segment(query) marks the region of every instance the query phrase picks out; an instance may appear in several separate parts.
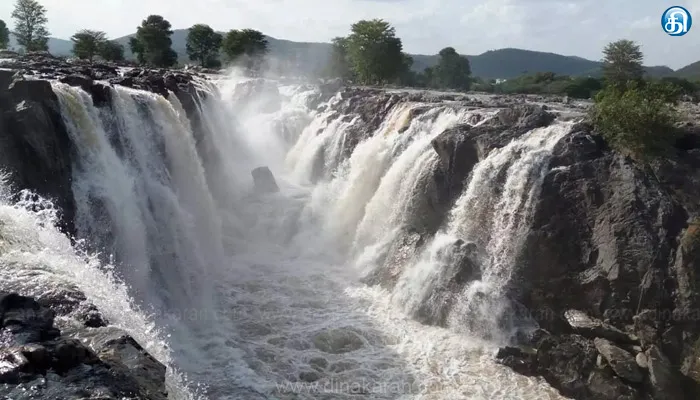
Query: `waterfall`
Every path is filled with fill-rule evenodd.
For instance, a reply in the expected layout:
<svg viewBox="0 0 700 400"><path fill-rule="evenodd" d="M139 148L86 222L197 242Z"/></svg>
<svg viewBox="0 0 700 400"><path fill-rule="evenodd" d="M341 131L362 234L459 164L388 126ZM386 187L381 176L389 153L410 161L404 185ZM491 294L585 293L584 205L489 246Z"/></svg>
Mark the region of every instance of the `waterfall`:
<svg viewBox="0 0 700 400"><path fill-rule="evenodd" d="M0 202L1 234L0 274L39 291L60 282L83 291L118 327L126 330L168 367L171 391L190 399L196 382L203 397L214 399L353 399L360 393L371 399L416 398L458 398L469 392L474 399L557 397L546 385L513 374L494 364L484 351L509 332L499 316L509 313L507 291L554 146L570 129L566 122L534 130L489 153L475 167L448 216L434 204L439 157L430 143L447 129L466 124L474 126L488 122L498 112L491 108L474 108L458 102L389 98L381 105L383 118L368 123L366 116L346 112L342 94L327 98L320 107L310 107L323 93L311 86L285 86L224 76L215 81L195 80L194 103L118 86L109 87L111 98L106 106L96 108L88 92L60 83L52 83L74 149L72 191L76 202L77 249L46 220L55 217L25 210L31 204ZM363 278L382 267L392 247L411 239L416 250L391 271L392 285L366 285ZM268 165L280 186L279 193L255 193L250 170ZM430 326L409 318L422 314L441 315L442 327ZM463 275L467 265L475 275Z"/></svg>
<svg viewBox="0 0 700 400"><path fill-rule="evenodd" d="M572 124L560 122L548 127L531 131L502 148L494 150L474 167L467 186L451 212L450 219L445 229L437 234L416 263L410 266L401 276L393 294L396 302L404 307L409 314L416 314L421 307L428 307L430 313L448 312L447 323L454 329L489 338L506 340L518 326L504 326L502 318L512 318L528 319L522 315L505 315L514 311L504 296L516 263L516 259L529 228L530 218L555 145L569 130ZM441 310L444 304L425 304L431 294L446 284L444 276L459 259L455 254L457 240L475 244L486 253L478 258L482 278L463 286L463 290L455 295L454 302L449 310Z"/></svg>
<svg viewBox="0 0 700 400"><path fill-rule="evenodd" d="M136 288L143 296L152 291L158 291L167 304L187 304L211 292L211 286L200 276L213 272L223 261L221 228L189 127L181 106L176 99L169 101L158 95L121 87L112 88L113 108L105 112L94 107L90 96L81 89L56 82L54 89L59 98L66 125L78 152L73 180L73 190L77 206L77 229L80 237L89 238L96 250L113 257L116 263L124 266L119 271L126 281L141 286ZM144 298L151 302L155 301L152 297Z"/></svg>

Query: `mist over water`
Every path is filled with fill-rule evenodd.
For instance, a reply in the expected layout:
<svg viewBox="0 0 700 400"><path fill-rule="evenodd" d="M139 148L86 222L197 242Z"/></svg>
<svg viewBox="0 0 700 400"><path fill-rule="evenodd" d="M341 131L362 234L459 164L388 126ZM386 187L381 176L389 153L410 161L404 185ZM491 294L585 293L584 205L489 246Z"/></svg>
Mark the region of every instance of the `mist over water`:
<svg viewBox="0 0 700 400"><path fill-rule="evenodd" d="M473 110L449 103L431 105L425 112L413 113L426 104L401 102L393 107L376 132L366 132L357 145L350 140L358 120L333 111L339 95L331 99L324 112L307 108L317 89L297 86L280 86L281 107L270 107L267 94L242 104L243 79L232 76L199 84L209 95L200 97L201 122L191 125L178 99L119 87L112 89L113 111L95 108L89 95L78 88L54 83L64 119L78 154L74 165L73 190L77 203L76 223L83 255L41 215L5 201L0 206L4 250L1 274L25 289L38 281L38 288L76 287L101 309L110 321L131 334L169 369L169 389L179 398L244 399L341 399L345 398L480 399L560 398L557 393L539 380L522 377L493 362L492 352L511 333L493 317L511 306L500 297L514 267L512 256L521 244L553 147L570 129L564 122L530 132L479 161L446 223L417 256L401 268L393 288L363 285L363 277L380 267L388 248L401 237L402 229L424 218L426 194L434 189L430 174L439 161L430 141L452 125L486 123L494 110ZM452 245L458 238L484 249L481 279L465 286L449 312L446 327L425 326L412 318L444 276ZM268 165L281 189L279 193L255 193L250 170Z"/></svg>

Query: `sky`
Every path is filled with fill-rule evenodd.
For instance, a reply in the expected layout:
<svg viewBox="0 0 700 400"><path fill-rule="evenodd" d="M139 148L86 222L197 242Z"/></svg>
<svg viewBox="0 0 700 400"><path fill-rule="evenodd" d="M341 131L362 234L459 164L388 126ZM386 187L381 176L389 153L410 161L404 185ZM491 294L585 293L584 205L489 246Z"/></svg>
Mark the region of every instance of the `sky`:
<svg viewBox="0 0 700 400"><path fill-rule="evenodd" d="M396 28L396 33L403 41L405 51L412 54L436 54L441 48L452 46L461 54L477 55L489 50L509 47L550 52L600 60L602 48L611 41L624 38L637 41L642 47L647 65L667 65L675 69L700 60L700 0L408 0L38 0L47 8L50 36L67 39L79 29L93 29L105 31L112 39L131 34L148 14L160 14L170 21L174 29L186 28L196 23L205 23L220 31L244 28L257 29L272 37L298 41L326 42L334 37L347 35L351 24L360 19L383 18ZM671 37L661 29L661 15L666 8L675 5L685 6L694 17L694 25L684 37ZM5 20L10 28L13 24L10 17L15 0L0 0L0 19Z"/></svg>

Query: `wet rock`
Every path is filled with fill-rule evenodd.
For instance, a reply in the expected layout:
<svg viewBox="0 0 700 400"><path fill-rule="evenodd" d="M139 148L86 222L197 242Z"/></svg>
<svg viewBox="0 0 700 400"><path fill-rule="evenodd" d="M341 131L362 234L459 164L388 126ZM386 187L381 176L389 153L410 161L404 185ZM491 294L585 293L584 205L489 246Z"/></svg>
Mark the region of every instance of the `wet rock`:
<svg viewBox="0 0 700 400"><path fill-rule="evenodd" d="M73 146L61 117L58 100L49 82L41 80L33 80L15 79L8 88L0 88L0 108L3 112L0 116L0 132L3 132L0 150L0 167L9 174L9 183L16 189L30 189L45 198L51 199L59 210L60 226L66 232L73 233L74 200L71 186L72 176L72 164L71 157Z"/></svg>
<svg viewBox="0 0 700 400"><path fill-rule="evenodd" d="M630 343L637 343L637 338L633 337L609 324L589 316L584 312L577 310L567 310L564 315L567 321L573 330L585 337L591 338L604 338L615 342Z"/></svg>
<svg viewBox="0 0 700 400"><path fill-rule="evenodd" d="M638 390L623 383L618 377L613 375L609 370L603 369L597 369L592 371L586 383L588 393L584 397L591 400L641 400L643 397L639 394Z"/></svg>
<svg viewBox="0 0 700 400"><path fill-rule="evenodd" d="M322 332L316 335L313 340L314 346L321 351L332 354L340 354L352 352L364 347L364 340L356 333L347 329L334 329Z"/></svg>
<svg viewBox="0 0 700 400"><path fill-rule="evenodd" d="M304 371L299 373L299 379L304 382L309 382L309 383L317 381L322 377L318 372L314 371Z"/></svg>
<svg viewBox="0 0 700 400"><path fill-rule="evenodd" d="M674 369L670 362L657 346L651 346L645 353L647 358L650 380L652 387L652 393L654 400L674 400L684 398L681 386L681 381L680 376Z"/></svg>
<svg viewBox="0 0 700 400"><path fill-rule="evenodd" d="M13 347L7 348L0 348L0 384L6 383L9 384L19 384L21 373L29 367L29 362L25 356L21 352L19 348Z"/></svg>
<svg viewBox="0 0 700 400"><path fill-rule="evenodd" d="M329 363L328 362L325 358L321 357L315 357L309 360L309 365L313 368L317 370L324 370L328 367Z"/></svg>
<svg viewBox="0 0 700 400"><path fill-rule="evenodd" d="M65 83L71 86L74 86L82 88L85 91L89 93L91 88L93 84L93 80L89 77L84 75L78 74L72 74L59 79L60 82Z"/></svg>
<svg viewBox="0 0 700 400"><path fill-rule="evenodd" d="M520 348L512 347L499 348L496 358L499 363L508 367L520 374L527 376L534 376L538 374L537 367L537 353L527 352Z"/></svg>
<svg viewBox="0 0 700 400"><path fill-rule="evenodd" d="M268 167L258 167L251 171L255 187L256 193L269 193L278 192L279 188L272 173Z"/></svg>
<svg viewBox="0 0 700 400"><path fill-rule="evenodd" d="M668 308L669 293L663 283L675 240L686 219L682 208L648 176L641 166L626 158L610 152L582 126L556 145L550 171L544 180L532 223L519 261L521 268L515 279L522 283L518 288L523 303L531 310L551 309L552 313L537 320L539 324L550 331L561 332L570 329L566 319L552 318L569 310L578 310L620 330L631 323L637 309L657 308L660 303ZM610 340L629 340L605 327Z"/></svg>
<svg viewBox="0 0 700 400"><path fill-rule="evenodd" d="M79 341L74 339L63 339L49 345L52 346L52 368L60 374L78 366L81 364L96 360L95 355Z"/></svg>
<svg viewBox="0 0 700 400"><path fill-rule="evenodd" d="M165 377L166 367L145 351L134 339L128 336L123 336L121 338L110 340L97 347L97 356L101 361L105 363L113 370L130 377L133 381L133 385L138 388L138 392L145 396L155 396L153 397L165 396Z"/></svg>
<svg viewBox="0 0 700 400"><path fill-rule="evenodd" d="M597 352L592 342L578 335L549 336L542 340L537 351L538 372L553 386L566 396L577 398L586 398L588 394L587 381L590 374L595 367Z"/></svg>
<svg viewBox="0 0 700 400"><path fill-rule="evenodd" d="M462 240L456 240L438 251L433 260L441 271L431 285L414 316L418 321L435 325L444 325L453 304L462 293L464 285L481 278L480 262L476 243L467 243Z"/></svg>
<svg viewBox="0 0 700 400"><path fill-rule="evenodd" d="M638 365L634 356L628 352L616 346L606 339L596 338L594 342L596 348L618 376L627 381L634 383L642 383L644 376Z"/></svg>
<svg viewBox="0 0 700 400"><path fill-rule="evenodd" d="M14 343L19 344L23 344L39 342L45 340L49 340L58 336L58 332L53 327L54 317L54 313L47 309L43 308L33 299L12 293L8 294L0 294L0 326L12 333Z"/></svg>
<svg viewBox="0 0 700 400"><path fill-rule="evenodd" d="M12 345L0 347L0 385L0 394L12 398L103 398L107 399L136 398L147 400L165 400L165 367L148 354L134 340L115 328L86 328L75 325L71 334L79 336L96 348L96 352L79 340L59 331L54 325L53 311L48 308L50 296L38 302L33 298L12 293L0 295L0 329L4 329L3 340ZM67 316L75 316L80 314L66 309L70 303L64 303L57 309ZM118 331L122 334L115 338Z"/></svg>

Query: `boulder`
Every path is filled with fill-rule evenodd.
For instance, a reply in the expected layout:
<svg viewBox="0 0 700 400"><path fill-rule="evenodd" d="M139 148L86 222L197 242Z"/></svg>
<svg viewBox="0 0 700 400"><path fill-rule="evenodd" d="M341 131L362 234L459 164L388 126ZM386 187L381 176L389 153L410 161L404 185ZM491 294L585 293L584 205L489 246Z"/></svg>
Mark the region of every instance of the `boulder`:
<svg viewBox="0 0 700 400"><path fill-rule="evenodd" d="M644 380L644 376L636 361L635 356L624 350L616 346L608 340L600 338L596 338L594 341L595 347L607 362L615 373L621 378L632 383L640 383Z"/></svg>
<svg viewBox="0 0 700 400"><path fill-rule="evenodd" d="M567 310L564 315L567 321L573 330L575 332L591 339L599 337L607 339L614 342L629 343L638 343L638 339L620 330L609 324L589 316L584 312L577 310Z"/></svg>
<svg viewBox="0 0 700 400"><path fill-rule="evenodd" d="M647 360L653 399L656 400L675 400L685 398L681 386L681 377L673 367L668 359L657 346L651 346L645 353Z"/></svg>
<svg viewBox="0 0 700 400"><path fill-rule="evenodd" d="M165 367L150 355L130 337L115 328L81 328L73 326L74 331L70 335L60 331L54 326L54 313L35 299L14 293L0 294L0 330L4 331L3 344L0 348L0 393L9 398L102 398L106 399L135 398L147 400L165 400L167 396L165 385ZM79 337L90 343L90 347L71 335ZM67 311L64 315L77 315Z"/></svg>
<svg viewBox="0 0 700 400"><path fill-rule="evenodd" d="M587 381L596 364L597 351L592 342L578 335L564 335L560 336L548 336L541 341L537 350L537 361L539 374L564 395L578 399L589 398Z"/></svg>
<svg viewBox="0 0 700 400"><path fill-rule="evenodd" d="M257 193L269 193L278 192L279 188L272 173L268 167L259 167L252 170L251 173L253 178L255 189Z"/></svg>

